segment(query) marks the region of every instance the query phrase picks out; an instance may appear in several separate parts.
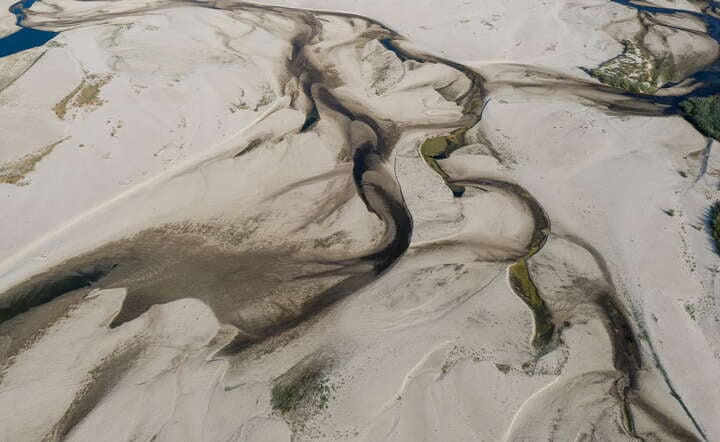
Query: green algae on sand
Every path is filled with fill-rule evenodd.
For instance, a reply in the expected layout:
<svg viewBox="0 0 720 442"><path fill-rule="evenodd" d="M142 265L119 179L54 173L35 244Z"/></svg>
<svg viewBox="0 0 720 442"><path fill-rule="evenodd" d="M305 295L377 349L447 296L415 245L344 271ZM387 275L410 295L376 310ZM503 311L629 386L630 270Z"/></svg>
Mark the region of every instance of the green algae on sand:
<svg viewBox="0 0 720 442"><path fill-rule="evenodd" d="M510 283L513 289L532 311L535 325L535 331L532 342L535 347L542 348L549 343L552 338L554 329L554 325L552 321L550 312L540 295L530 275L527 263L526 258L523 258L508 268L508 274Z"/></svg>
<svg viewBox="0 0 720 442"><path fill-rule="evenodd" d="M463 195L465 187L448 182L449 176L440 166L436 160L447 159L451 153L462 147L466 144L465 135L467 128L460 128L447 135L427 139L421 144L420 149L421 156L431 169L432 169L442 177L446 185L452 192L454 196L459 197Z"/></svg>

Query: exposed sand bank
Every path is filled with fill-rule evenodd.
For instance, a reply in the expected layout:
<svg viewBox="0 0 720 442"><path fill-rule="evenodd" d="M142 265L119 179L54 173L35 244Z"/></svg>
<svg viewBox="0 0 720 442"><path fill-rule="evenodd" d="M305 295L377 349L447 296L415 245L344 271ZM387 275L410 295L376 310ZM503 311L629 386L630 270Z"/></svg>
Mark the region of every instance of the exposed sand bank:
<svg viewBox="0 0 720 442"><path fill-rule="evenodd" d="M0 60L9 69L0 79L0 164L24 170L22 179L1 183L0 295L0 439L15 440L388 440L571 440L593 437L603 440L713 440L719 437L720 396L713 386L719 370L716 293L717 258L702 227L704 210L716 197L720 164L714 147L673 111L672 103L599 84L580 68L600 65L622 51L617 32L629 32L640 20L635 10L610 2L490 2L484 5L362 2L219 2L189 6L163 1L90 2L50 0L34 4L23 24L61 32L52 44ZM422 143L454 133L456 145L423 158ZM54 147L28 168L17 165L49 145ZM684 52L677 35L657 51ZM711 45L698 51L703 59L717 55ZM508 271L521 261L523 272Z"/></svg>

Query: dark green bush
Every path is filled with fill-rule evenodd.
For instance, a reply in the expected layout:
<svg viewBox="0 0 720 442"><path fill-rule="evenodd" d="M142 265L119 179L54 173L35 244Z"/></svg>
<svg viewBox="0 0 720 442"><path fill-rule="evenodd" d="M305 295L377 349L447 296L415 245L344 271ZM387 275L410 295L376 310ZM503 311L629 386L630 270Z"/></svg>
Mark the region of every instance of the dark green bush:
<svg viewBox="0 0 720 442"><path fill-rule="evenodd" d="M720 254L720 203L716 203L707 211L707 224L710 229L710 233L712 237L716 252Z"/></svg>
<svg viewBox="0 0 720 442"><path fill-rule="evenodd" d="M720 140L720 94L706 97L693 97L685 100L680 103L680 107L684 113L685 117L702 133L717 140Z"/></svg>

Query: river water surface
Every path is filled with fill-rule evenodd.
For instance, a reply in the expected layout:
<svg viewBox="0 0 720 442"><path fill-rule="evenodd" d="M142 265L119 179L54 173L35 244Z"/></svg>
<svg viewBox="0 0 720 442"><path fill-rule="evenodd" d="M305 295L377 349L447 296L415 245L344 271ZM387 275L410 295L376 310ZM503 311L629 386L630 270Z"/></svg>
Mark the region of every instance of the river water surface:
<svg viewBox="0 0 720 442"><path fill-rule="evenodd" d="M8 10L17 16L17 23L20 29L15 32L0 39L0 58L18 53L34 47L42 46L56 36L59 33L38 30L24 27L21 25L21 21L25 16L25 10L29 8L37 0L25 0L12 5Z"/></svg>

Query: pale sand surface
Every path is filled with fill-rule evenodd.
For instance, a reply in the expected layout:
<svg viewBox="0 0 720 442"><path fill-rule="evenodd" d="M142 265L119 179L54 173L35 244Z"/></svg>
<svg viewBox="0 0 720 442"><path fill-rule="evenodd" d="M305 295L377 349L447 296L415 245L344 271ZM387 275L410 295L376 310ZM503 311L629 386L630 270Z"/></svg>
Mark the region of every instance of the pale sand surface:
<svg viewBox="0 0 720 442"><path fill-rule="evenodd" d="M0 170L23 175L0 185L0 440L312 441L681 440L720 439L720 416L717 258L704 223L705 211L717 199L720 162L716 147L667 106L599 84L581 69L596 67L623 51L622 41L642 26L634 9L602 0L559 1L413 2L294 0L257 3L217 2L210 8L159 1L94 2L49 0L34 4L24 25L62 32L50 44L0 59ZM653 54L687 61L674 74L686 77L719 54L702 21L677 15L657 19L685 31L658 26L645 41ZM553 327L546 343L537 340L544 319L533 316L509 267L524 262ZM461 148L435 161L448 182L421 157L423 141L466 128ZM657 2L658 6L700 11L696 2ZM362 17L374 19L402 35L404 40ZM277 403L284 393L292 398L287 409ZM452 185L465 188L462 197L452 196Z"/></svg>
<svg viewBox="0 0 720 442"><path fill-rule="evenodd" d="M9 9L16 1L12 0L2 0L0 3L0 38L1 38L14 32L19 28L16 25L16 19L15 15L10 12Z"/></svg>

